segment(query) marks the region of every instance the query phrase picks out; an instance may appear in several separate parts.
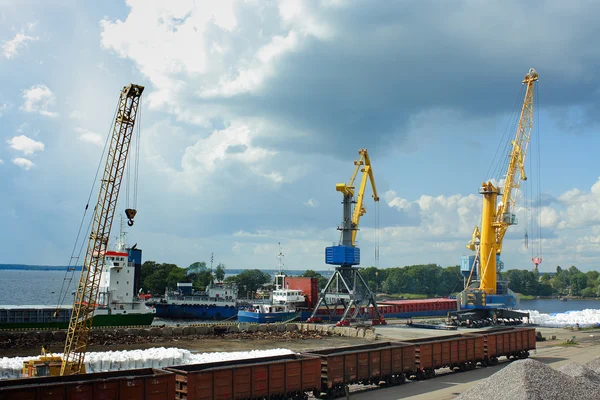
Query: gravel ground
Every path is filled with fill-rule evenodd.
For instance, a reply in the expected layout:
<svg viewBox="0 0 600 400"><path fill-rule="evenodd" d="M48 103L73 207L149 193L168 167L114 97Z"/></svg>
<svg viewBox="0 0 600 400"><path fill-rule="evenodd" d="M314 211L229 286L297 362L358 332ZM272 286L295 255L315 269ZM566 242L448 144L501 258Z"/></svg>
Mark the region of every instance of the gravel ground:
<svg viewBox="0 0 600 400"><path fill-rule="evenodd" d="M455 399L460 400L545 400L549 399L558 400L583 400L596 399L600 390L600 385L595 383L586 377L590 371L579 364L575 366L571 364L563 367L576 376L576 378L533 359L514 361L508 366L467 390Z"/></svg>

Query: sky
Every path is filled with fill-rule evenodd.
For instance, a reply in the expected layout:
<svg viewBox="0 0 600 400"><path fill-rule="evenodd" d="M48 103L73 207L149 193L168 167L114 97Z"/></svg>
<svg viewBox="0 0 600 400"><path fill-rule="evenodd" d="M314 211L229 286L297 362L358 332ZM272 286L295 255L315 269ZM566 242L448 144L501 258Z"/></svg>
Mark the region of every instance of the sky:
<svg viewBox="0 0 600 400"><path fill-rule="evenodd" d="M599 36L600 3L593 1L394 1L341 0L299 1L150 1L0 0L0 244L0 263L68 265L111 122L121 87L133 83L145 86L140 117L139 173L136 223L128 231L128 240L144 250L144 259L182 265L213 259L231 268L274 268L280 242L288 269L325 269L324 248L338 242L342 214L341 197L334 184L349 181L360 148L369 150L380 202L373 203L369 187L357 239L363 266L392 267L430 263L446 266L459 264L474 227L480 223L482 196L477 192L484 179L503 179L493 155L515 134L514 123L523 93L522 80L532 66L539 74L534 103L534 125L526 166L527 181L517 201L518 225L509 227L501 256L506 268L533 269L532 256L542 255L541 272L572 264L584 271L600 268L600 143L598 109L600 102L600 47L594 45ZM126 190L121 191L118 215L126 208Z"/></svg>

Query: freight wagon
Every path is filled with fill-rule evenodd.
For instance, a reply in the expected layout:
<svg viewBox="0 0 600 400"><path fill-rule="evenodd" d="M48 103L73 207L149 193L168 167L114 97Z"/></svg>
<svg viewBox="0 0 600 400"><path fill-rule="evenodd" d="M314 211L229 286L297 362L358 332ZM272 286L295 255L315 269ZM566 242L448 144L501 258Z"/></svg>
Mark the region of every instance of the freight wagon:
<svg viewBox="0 0 600 400"><path fill-rule="evenodd" d="M297 355L293 354L279 356L263 357L251 359L200 364L173 366L165 369L176 374L175 400L213 400L246 399L307 399L306 392L317 391L320 386L320 358L304 354Z"/></svg>
<svg viewBox="0 0 600 400"><path fill-rule="evenodd" d="M516 328L508 327L506 328L494 328L486 330L474 332L470 332L468 336L481 336L483 339L484 356L483 365L496 365L498 362L498 357L504 356L508 359L528 358L530 350L536 349L536 339L535 328L526 328L522 327Z"/></svg>
<svg viewBox="0 0 600 400"><path fill-rule="evenodd" d="M0 380L0 400L126 400L175 400L175 375L169 371L147 368L134 370L103 372L78 375L28 378L18 379Z"/></svg>
<svg viewBox="0 0 600 400"><path fill-rule="evenodd" d="M415 373L415 345L402 343L384 342L372 344L327 349L316 351L311 351L310 354L320 357L320 369L321 377L320 390L313 393L317 398L324 394L328 397L334 397L343 395L347 384L357 383L362 384L378 384L383 381L388 384L399 384L405 382L405 375L411 375Z"/></svg>
<svg viewBox="0 0 600 400"><path fill-rule="evenodd" d="M431 378L435 376L435 370L442 368L458 369L464 371L474 369L478 363L483 361L485 356L484 351L484 335L470 336L457 334L445 336L407 340L403 342L415 345L415 360L416 368L414 377L419 380L426 378Z"/></svg>
<svg viewBox="0 0 600 400"><path fill-rule="evenodd" d="M529 357L529 351L536 348L535 328L517 327L507 327L460 334L395 342L375 342L371 344L312 351L296 354L202 364L167 367L164 371L152 369L131 370L68 376L0 380L0 400L76 400L142 400L187 400L294 399L306 399L310 391L316 396L337 397L344 394L346 384L382 384L393 385L403 383L406 378L425 379L434 377L436 369L447 367L464 371L475 368L477 364L484 366L496 364L499 357L505 356L508 360Z"/></svg>

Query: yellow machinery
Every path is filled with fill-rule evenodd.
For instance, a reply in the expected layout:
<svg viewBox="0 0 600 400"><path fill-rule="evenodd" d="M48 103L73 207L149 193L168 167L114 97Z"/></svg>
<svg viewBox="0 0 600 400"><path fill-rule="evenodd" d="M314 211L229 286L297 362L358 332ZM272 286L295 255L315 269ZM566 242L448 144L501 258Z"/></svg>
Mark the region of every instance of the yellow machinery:
<svg viewBox="0 0 600 400"><path fill-rule="evenodd" d="M27 377L44 376L55 376L60 374L62 363L62 358L58 356L55 356L48 352L45 347L42 347L41 357L34 360L25 361L23 364L22 374Z"/></svg>
<svg viewBox="0 0 600 400"><path fill-rule="evenodd" d="M49 375L71 375L85 372L84 360L92 326L93 317L96 306L105 253L108 247L111 230L127 159L129 152L141 96L144 90L143 86L131 84L122 89L117 107L115 120L111 130L107 156L97 202L94 211L87 249L77 289L75 293L74 302L66 338L63 358L48 356L43 348L41 358L32 362L31 367L24 365L24 373L30 374L35 365L54 363L58 360L61 364L58 370L51 365L47 371ZM135 209L127 209L125 212L131 227L136 213Z"/></svg>
<svg viewBox="0 0 600 400"><path fill-rule="evenodd" d="M512 143L504 185L502 191L490 181L482 183L479 193L483 194L483 202L481 224L481 229L475 227L471 240L467 247L475 252L474 260L470 268L469 280L465 291L461 293L458 299L462 308L481 311L464 312L462 316L464 321L468 319L470 325L475 321L485 322L512 319L518 322L520 317L527 315L516 315L521 313L506 310L517 306L518 297L508 289L507 283L501 284L497 281L497 263L502 250L503 239L509 226L517 224L517 219L515 215L515 206L520 182L527 179L525 172L525 162L533 124L534 86L538 79L538 74L532 67L522 82L526 87L524 99L519 119L516 135ZM476 270L479 277L479 282L474 282L476 287L470 287L471 279ZM501 201L497 203L498 196L501 196Z"/></svg>
<svg viewBox="0 0 600 400"><path fill-rule="evenodd" d="M348 325L350 321L360 318L364 320L370 313L374 324L384 324L385 321L377 306L375 297L361 275L358 268L352 266L360 264L360 251L355 242L360 219L366 212L363 203L364 196L368 180L370 180L375 202L379 201L370 160L367 149L359 149L359 160L355 161L355 169L348 184L342 183L336 184L336 190L343 194L343 224L337 229L341 231L341 239L339 245L326 248L326 263L338 266L322 292L318 302L309 320L314 322L318 319L316 314L322 304L329 311L331 319L335 314L339 306L345 310L338 325ZM354 183L359 171L364 173L355 199L355 188ZM369 311L369 306L373 307Z"/></svg>

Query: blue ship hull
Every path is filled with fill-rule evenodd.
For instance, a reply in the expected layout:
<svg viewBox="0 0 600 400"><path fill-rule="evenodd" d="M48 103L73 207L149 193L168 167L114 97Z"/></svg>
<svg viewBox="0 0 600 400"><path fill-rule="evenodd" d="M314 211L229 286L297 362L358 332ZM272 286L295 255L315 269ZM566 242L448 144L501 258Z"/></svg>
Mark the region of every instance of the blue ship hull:
<svg viewBox="0 0 600 400"><path fill-rule="evenodd" d="M156 303L155 305L157 318L188 319L202 319L215 320L234 319L238 313L238 308L231 306L218 306L196 305L186 305L166 304Z"/></svg>
<svg viewBox="0 0 600 400"><path fill-rule="evenodd" d="M311 313L309 312L284 312L262 313L252 312L240 310L238 313L238 322L247 323L268 323L283 322L292 320L297 319L301 321L305 320L310 317Z"/></svg>

